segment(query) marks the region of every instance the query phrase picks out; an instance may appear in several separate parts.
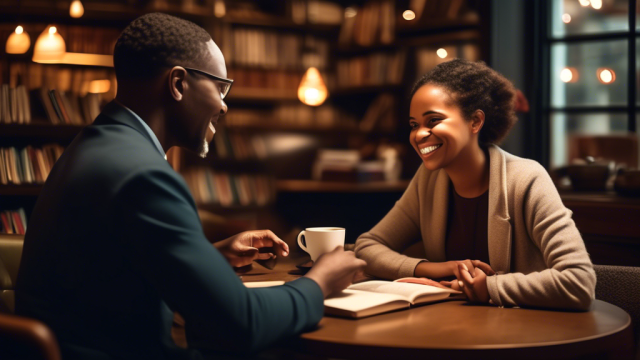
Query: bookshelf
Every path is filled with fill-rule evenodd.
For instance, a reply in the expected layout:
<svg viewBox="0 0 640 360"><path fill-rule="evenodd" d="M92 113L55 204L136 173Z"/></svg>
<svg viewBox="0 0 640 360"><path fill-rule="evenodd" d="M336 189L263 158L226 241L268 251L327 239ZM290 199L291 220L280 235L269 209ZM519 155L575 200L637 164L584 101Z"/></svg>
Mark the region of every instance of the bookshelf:
<svg viewBox="0 0 640 360"><path fill-rule="evenodd" d="M251 220L243 223L259 226L258 214L277 213L296 225L332 219L318 215L332 210L336 205L322 197L340 194L353 203L344 210L375 222L394 204L420 162L408 145L408 124L403 123L408 105L407 95L414 80L429 67L441 61L425 54L444 46L453 56L464 55L465 46L481 47L489 36L485 25L486 2L478 0L425 1L423 14L411 23L401 18L402 10L410 4L404 0L331 0L343 12L348 6L358 10L352 20L314 23L297 8L307 1L224 1L227 13L218 19L213 0L83 1L85 12L80 19L69 18L68 1L20 0L0 0L0 34L4 42L19 20L31 37L32 47L25 55L3 55L0 59L0 83L26 83L31 90L42 87L74 92L74 74L93 73L95 78L112 78L112 69L107 66L59 65L39 65L31 62L33 43L47 24L57 24L67 43L68 51L108 54L117 35L130 21L147 12L161 11L196 22L210 33L225 55L229 76L235 83L226 101L230 110L214 140L234 138L234 144L223 145L232 152L223 156L212 143L209 159L204 160L185 151L177 151L170 157L178 170L184 173L208 171L229 177L264 176L269 179L269 201L242 201L238 193L231 203L200 200L198 208L210 213ZM403 172L400 180L392 182L344 183L311 180L312 164L319 148L360 149L370 157L375 152L362 150L390 142L401 149ZM61 124L53 125L44 113L34 112L33 121L29 125L0 123L0 147L40 147L50 143L67 145L85 125ZM313 108L301 104L297 97L297 88L306 69L313 65L320 69L330 94L326 104ZM42 186L36 184L0 185L3 207L24 207L28 214ZM292 215L291 210L310 198L319 201L318 208L301 218L302 212ZM92 47L82 31L104 40ZM452 5L460 7L455 17L440 16L438 12L448 13ZM258 155L254 148L261 140L269 150ZM472 58L487 60L483 51L475 49ZM102 96L102 103L115 96L115 85L110 93ZM190 180L194 194L202 184ZM374 224L359 222L358 230ZM381 214L372 212L373 207L385 210ZM429 9L436 3L443 3L439 9Z"/></svg>

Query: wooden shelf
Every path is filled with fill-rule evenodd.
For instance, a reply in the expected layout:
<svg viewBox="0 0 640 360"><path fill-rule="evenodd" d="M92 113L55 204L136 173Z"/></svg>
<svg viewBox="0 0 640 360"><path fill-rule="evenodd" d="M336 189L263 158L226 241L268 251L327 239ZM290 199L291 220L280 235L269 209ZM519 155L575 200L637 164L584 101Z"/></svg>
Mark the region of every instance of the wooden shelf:
<svg viewBox="0 0 640 360"><path fill-rule="evenodd" d="M280 192L328 192L351 193L391 192L404 192L409 184L409 180L389 181L380 181L361 183L352 183L309 180L276 180L276 189Z"/></svg>
<svg viewBox="0 0 640 360"><path fill-rule="evenodd" d="M32 184L25 184L23 185L0 185L0 196L38 196L42 189L42 185Z"/></svg>
<svg viewBox="0 0 640 360"><path fill-rule="evenodd" d="M396 92L402 88L402 84L389 84L385 85L378 85L364 86L344 88L337 88L331 91L329 95L338 97L341 96L346 96L362 94L375 94L383 92Z"/></svg>
<svg viewBox="0 0 640 360"><path fill-rule="evenodd" d="M393 131L386 131L375 129L369 132L363 131L356 127L350 126L335 126L326 127L288 124L283 124L271 122L268 120L263 123L259 123L242 125L226 125L227 130L231 131L254 132L284 132L303 133L319 135L323 135L336 136L340 134L370 134L389 135L393 134Z"/></svg>
<svg viewBox="0 0 640 360"><path fill-rule="evenodd" d="M243 101L247 100L256 101L264 101L268 102L277 101L298 101L297 93L296 90L290 89L273 89L251 88L234 88L230 92L228 98L225 98L225 101Z"/></svg>
<svg viewBox="0 0 640 360"><path fill-rule="evenodd" d="M79 133L84 126L74 125L56 125L44 123L32 123L30 124L0 124L0 138L19 138L34 139L71 140Z"/></svg>
<svg viewBox="0 0 640 360"><path fill-rule="evenodd" d="M473 28L477 28L480 24L478 17L463 17L458 19L438 18L423 18L417 22L402 20L397 22L396 32L400 35L408 35L417 33L440 32L448 31L447 32L471 29Z"/></svg>
<svg viewBox="0 0 640 360"><path fill-rule="evenodd" d="M326 35L337 35L340 29L340 25L313 24L309 23L305 24L296 24L290 19L283 19L282 17L278 17L266 15L251 17L243 17L231 15L228 15L222 18L222 21L232 25L238 25L273 28L278 29L282 29L294 31L300 31L310 33Z"/></svg>

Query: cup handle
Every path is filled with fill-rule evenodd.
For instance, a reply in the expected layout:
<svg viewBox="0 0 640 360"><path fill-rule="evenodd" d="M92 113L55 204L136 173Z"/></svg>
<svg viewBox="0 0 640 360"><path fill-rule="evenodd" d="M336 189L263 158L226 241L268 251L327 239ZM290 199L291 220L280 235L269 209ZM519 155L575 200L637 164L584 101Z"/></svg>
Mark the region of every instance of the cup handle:
<svg viewBox="0 0 640 360"><path fill-rule="evenodd" d="M297 238L297 242L300 247L301 248L306 252L308 253L308 251L307 247L303 244L302 240L302 236L306 235L305 234L305 230L302 230L299 234Z"/></svg>

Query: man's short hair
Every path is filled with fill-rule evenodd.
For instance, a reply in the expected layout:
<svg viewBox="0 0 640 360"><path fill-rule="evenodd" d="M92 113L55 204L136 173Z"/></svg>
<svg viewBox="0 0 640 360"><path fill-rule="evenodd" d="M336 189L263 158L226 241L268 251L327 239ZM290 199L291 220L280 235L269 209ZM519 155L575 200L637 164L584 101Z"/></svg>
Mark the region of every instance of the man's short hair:
<svg viewBox="0 0 640 360"><path fill-rule="evenodd" d="M117 80L134 79L141 79L153 77L162 67L185 66L196 66L203 61L209 55L206 44L212 38L203 28L189 21L161 13L150 13L139 17L130 23L123 31L115 44L114 53L114 64Z"/></svg>

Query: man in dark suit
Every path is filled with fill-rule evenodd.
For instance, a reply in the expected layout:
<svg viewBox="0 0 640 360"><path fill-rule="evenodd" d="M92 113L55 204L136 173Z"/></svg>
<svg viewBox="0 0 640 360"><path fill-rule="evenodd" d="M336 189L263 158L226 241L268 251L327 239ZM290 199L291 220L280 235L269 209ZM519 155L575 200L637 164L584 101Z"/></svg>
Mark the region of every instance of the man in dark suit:
<svg viewBox="0 0 640 360"><path fill-rule="evenodd" d="M229 265L242 266L265 254L258 254L258 247L272 247L278 256L288 255L288 246L268 230L242 233L211 246L203 233L194 202L184 181L167 163L165 153L171 147L180 146L205 156L219 118L228 111L223 99L230 87L222 54L207 32L195 24L157 12L139 17L123 31L115 46L114 59L118 88L116 100L108 104L92 125L85 128L69 146L51 171L31 216L17 283L16 308L18 314L39 319L51 327L59 340L64 359L196 359L207 353L252 353L278 340L298 333L315 325L323 315L323 299L329 294L345 288L365 265L351 253L338 249L323 256L306 276L276 288L246 289ZM174 310L185 318L189 349L178 348L170 338Z"/></svg>

